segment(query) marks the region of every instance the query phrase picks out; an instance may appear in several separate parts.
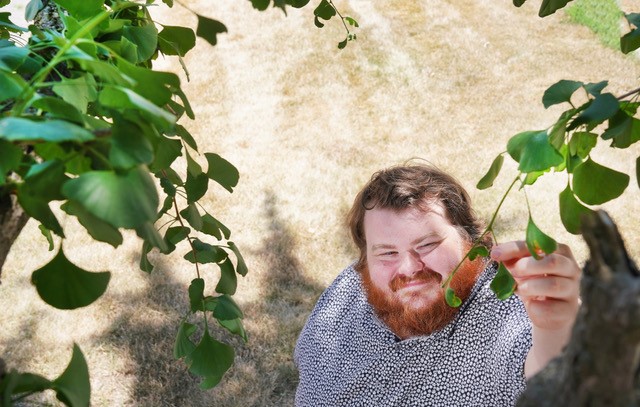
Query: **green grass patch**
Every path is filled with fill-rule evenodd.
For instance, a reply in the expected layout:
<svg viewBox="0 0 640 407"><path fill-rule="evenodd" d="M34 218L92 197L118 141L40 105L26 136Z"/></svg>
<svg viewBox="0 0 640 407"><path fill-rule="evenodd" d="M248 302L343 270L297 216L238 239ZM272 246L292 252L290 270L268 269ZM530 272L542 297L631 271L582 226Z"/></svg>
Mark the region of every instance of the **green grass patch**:
<svg viewBox="0 0 640 407"><path fill-rule="evenodd" d="M598 37L604 45L616 49L620 49L620 24L623 14L616 0L575 0L571 6L566 9L566 12L572 21L589 27Z"/></svg>

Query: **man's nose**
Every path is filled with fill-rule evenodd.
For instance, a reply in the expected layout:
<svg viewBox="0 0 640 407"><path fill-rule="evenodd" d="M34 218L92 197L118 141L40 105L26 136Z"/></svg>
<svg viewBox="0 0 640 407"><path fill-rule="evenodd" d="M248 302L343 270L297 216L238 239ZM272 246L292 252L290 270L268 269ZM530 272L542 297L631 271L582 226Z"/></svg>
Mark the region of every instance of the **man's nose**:
<svg viewBox="0 0 640 407"><path fill-rule="evenodd" d="M400 274L410 277L421 271L424 267L424 264L421 259L418 253L414 251L409 251L403 257L402 262L398 270Z"/></svg>

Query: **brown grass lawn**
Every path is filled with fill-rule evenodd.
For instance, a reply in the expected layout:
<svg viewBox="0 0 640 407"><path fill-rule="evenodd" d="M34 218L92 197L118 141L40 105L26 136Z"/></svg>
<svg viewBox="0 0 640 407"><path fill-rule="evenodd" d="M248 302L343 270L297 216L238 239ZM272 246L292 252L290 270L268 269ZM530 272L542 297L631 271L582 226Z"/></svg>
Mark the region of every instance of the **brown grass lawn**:
<svg viewBox="0 0 640 407"><path fill-rule="evenodd" d="M468 187L481 215L489 217L515 172L515 164L508 161L494 188L483 192L473 188L495 155L505 150L506 141L517 132L549 127L561 110L543 108L540 100L545 89L562 78L591 82L610 79L610 90L618 95L639 85L640 65L637 59L603 47L587 28L568 24L562 13L543 20L537 17L538 0L518 10L511 1L455 0L337 0L337 6L360 22L357 41L340 52L335 46L345 36L339 21L331 21L322 31L313 26L313 4L303 10L289 10L287 18L277 8L259 14L247 0L188 1L189 8L224 22L228 28L215 48L202 41L185 60L191 80L183 83L198 118L182 122L196 137L202 151L218 152L236 165L242 176L233 195L213 185L205 206L232 229L232 238L243 251L250 269L236 296L245 313L250 340L247 344L231 339L237 347L236 363L217 389L200 392L197 382L171 354L178 322L188 306L186 288L196 271L180 257L187 249L169 258L151 256L157 267L150 276L137 269L141 243L130 234L119 249L91 241L70 218L61 218L69 230L64 249L71 260L90 270L113 270L113 279L105 296L87 308L70 312L57 311L43 304L30 284L30 273L53 257L35 223L29 223L13 249L3 271L0 292L0 352L11 367L55 378L67 365L74 340L81 346L90 364L93 406L292 406L297 377L291 356L297 335L321 291L356 256L343 226L344 215L355 193L374 170L419 156L453 173ZM557 195L566 183L564 176L546 175L527 192L537 226L559 240L570 243L581 263L588 257L584 243L563 231L557 212ZM634 176L622 199L605 206L619 224L633 256L640 259L640 193ZM496 225L500 241L523 238L527 215L523 193L509 197ZM594 154L595 160L633 174L640 147L612 152L604 147ZM161 23L195 25L195 18L178 4L170 12L159 6L154 12ZM162 60L156 67L179 72L177 60ZM51 393L36 400L46 405L57 403ZM209 269L204 277L216 282L216 270Z"/></svg>

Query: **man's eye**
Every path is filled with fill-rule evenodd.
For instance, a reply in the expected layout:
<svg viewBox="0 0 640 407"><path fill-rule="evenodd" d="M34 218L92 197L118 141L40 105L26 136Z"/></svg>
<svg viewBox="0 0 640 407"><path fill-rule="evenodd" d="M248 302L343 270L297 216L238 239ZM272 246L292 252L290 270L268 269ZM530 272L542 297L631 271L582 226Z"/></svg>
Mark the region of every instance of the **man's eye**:
<svg viewBox="0 0 640 407"><path fill-rule="evenodd" d="M382 256L389 257L394 255L398 252L390 251L389 252L385 252L379 254Z"/></svg>
<svg viewBox="0 0 640 407"><path fill-rule="evenodd" d="M423 250L432 248L434 247L436 243L434 242L430 243L426 243L419 246L418 247L419 250Z"/></svg>

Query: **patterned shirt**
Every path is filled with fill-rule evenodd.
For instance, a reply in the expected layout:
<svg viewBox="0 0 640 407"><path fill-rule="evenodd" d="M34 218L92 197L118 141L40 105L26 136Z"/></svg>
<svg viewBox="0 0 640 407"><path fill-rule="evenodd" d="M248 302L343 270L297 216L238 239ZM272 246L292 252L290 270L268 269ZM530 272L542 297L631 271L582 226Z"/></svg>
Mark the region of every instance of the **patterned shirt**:
<svg viewBox="0 0 640 407"><path fill-rule="evenodd" d="M513 406L525 387L524 362L532 344L531 325L522 302L516 295L502 301L496 298L489 285L497 270L493 262L480 275L469 297L461 307L455 319L441 330L429 335L400 340L377 318L366 297L359 273L351 266L344 270L320 298L301 333L296 346L294 358L299 371L299 383L294 404L299 407L344 406Z"/></svg>

